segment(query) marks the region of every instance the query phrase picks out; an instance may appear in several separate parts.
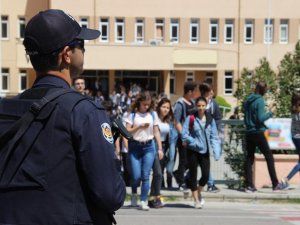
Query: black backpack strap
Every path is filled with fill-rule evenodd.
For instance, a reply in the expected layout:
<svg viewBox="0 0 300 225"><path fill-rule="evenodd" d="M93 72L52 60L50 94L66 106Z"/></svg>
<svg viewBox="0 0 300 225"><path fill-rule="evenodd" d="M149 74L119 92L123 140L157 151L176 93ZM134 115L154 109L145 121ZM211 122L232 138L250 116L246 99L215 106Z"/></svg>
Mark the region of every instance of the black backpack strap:
<svg viewBox="0 0 300 225"><path fill-rule="evenodd" d="M55 108L53 101L63 95L75 91L71 89L59 89L55 91L30 105L30 108L18 121L13 124L11 128L4 133L0 138L1 147L2 151L6 151L1 153L0 162L0 189L6 188L16 172L22 162L28 153L30 149L32 143L38 135L43 126L43 123L35 123L34 131L31 136L32 142L25 144L27 146L23 146L22 151L19 151L18 157L16 159L16 154L13 154L21 139L32 124L33 120L44 120L48 118L51 114ZM13 159L14 163L12 164L13 169L6 170L5 168L10 166L8 164L13 155ZM85 98L82 96L75 100L78 101ZM7 144L7 147L2 149L2 147Z"/></svg>

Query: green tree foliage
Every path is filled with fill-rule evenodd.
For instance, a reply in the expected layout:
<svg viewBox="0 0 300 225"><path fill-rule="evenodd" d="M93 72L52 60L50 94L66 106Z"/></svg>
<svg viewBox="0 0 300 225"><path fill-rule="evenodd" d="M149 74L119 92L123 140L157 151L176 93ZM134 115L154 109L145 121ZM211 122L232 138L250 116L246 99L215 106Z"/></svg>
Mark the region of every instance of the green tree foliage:
<svg viewBox="0 0 300 225"><path fill-rule="evenodd" d="M280 89L276 106L276 116L282 118L286 117L290 117L291 97L294 91L299 90L300 86L300 43L298 42L295 47L294 53L287 53L282 60L278 68L279 71L278 76L278 85Z"/></svg>
<svg viewBox="0 0 300 225"><path fill-rule="evenodd" d="M222 113L226 113L225 114L231 111L231 104L227 102L224 98L220 96L216 96L215 100L217 104L218 104L221 109Z"/></svg>

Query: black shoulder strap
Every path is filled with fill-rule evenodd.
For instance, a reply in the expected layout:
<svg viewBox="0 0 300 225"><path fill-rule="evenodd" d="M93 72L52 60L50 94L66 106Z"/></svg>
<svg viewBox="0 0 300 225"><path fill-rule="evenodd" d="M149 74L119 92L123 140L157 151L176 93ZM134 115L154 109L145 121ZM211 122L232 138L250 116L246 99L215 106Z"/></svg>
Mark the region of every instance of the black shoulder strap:
<svg viewBox="0 0 300 225"><path fill-rule="evenodd" d="M33 103L30 108L18 121L13 124L11 128L4 133L0 138L0 147L3 151L2 147L7 144L7 147L5 147L5 152L2 152L2 157L0 157L0 189L8 185L10 181L11 177L13 177L15 170L11 170L11 173L7 174L7 173L4 174L5 169L15 147L28 129L34 120L40 120L47 119L51 114L56 105L51 102L63 95L75 91L71 89L59 89L50 94L45 96L41 99ZM39 124L41 125L36 126L32 139L34 140L42 128L43 124ZM29 148L21 152L23 153L19 155L17 162L18 161L22 161L26 156L30 148ZM18 163L16 163L16 168L18 167Z"/></svg>

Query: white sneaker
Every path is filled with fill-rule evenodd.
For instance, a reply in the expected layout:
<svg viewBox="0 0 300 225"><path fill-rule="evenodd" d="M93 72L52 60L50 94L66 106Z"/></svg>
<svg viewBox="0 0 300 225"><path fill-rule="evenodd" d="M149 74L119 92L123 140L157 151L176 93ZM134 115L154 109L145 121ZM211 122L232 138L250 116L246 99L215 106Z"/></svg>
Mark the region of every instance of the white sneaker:
<svg viewBox="0 0 300 225"><path fill-rule="evenodd" d="M197 201L195 201L194 206L194 208L198 209L202 209L202 207L201 202Z"/></svg>
<svg viewBox="0 0 300 225"><path fill-rule="evenodd" d="M149 210L149 207L145 201L141 201L139 208L140 210L147 211Z"/></svg>
<svg viewBox="0 0 300 225"><path fill-rule="evenodd" d="M203 208L204 205L205 203L204 197L203 199L202 195L199 195L198 198L199 202Z"/></svg>
<svg viewBox="0 0 300 225"><path fill-rule="evenodd" d="M132 194L131 197L131 206L133 207L137 207L138 206L137 201L137 194Z"/></svg>

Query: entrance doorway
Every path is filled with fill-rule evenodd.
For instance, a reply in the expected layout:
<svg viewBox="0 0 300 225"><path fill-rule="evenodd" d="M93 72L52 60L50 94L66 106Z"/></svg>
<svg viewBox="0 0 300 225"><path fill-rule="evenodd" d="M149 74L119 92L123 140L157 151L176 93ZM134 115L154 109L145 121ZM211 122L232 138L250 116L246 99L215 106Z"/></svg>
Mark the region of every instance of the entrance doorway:
<svg viewBox="0 0 300 225"><path fill-rule="evenodd" d="M85 80L85 85L87 90L88 88L92 93L93 96L95 96L97 90L100 90L105 98L107 98L109 95L109 88L108 71L90 70L85 70L82 75L82 76Z"/></svg>
<svg viewBox="0 0 300 225"><path fill-rule="evenodd" d="M124 85L126 89L127 93L130 89L130 88L134 83L140 86L142 90L147 90L151 92L152 93L159 93L160 89L160 83L161 71L116 71L115 77L116 81L116 90L117 92L120 87L120 85Z"/></svg>

